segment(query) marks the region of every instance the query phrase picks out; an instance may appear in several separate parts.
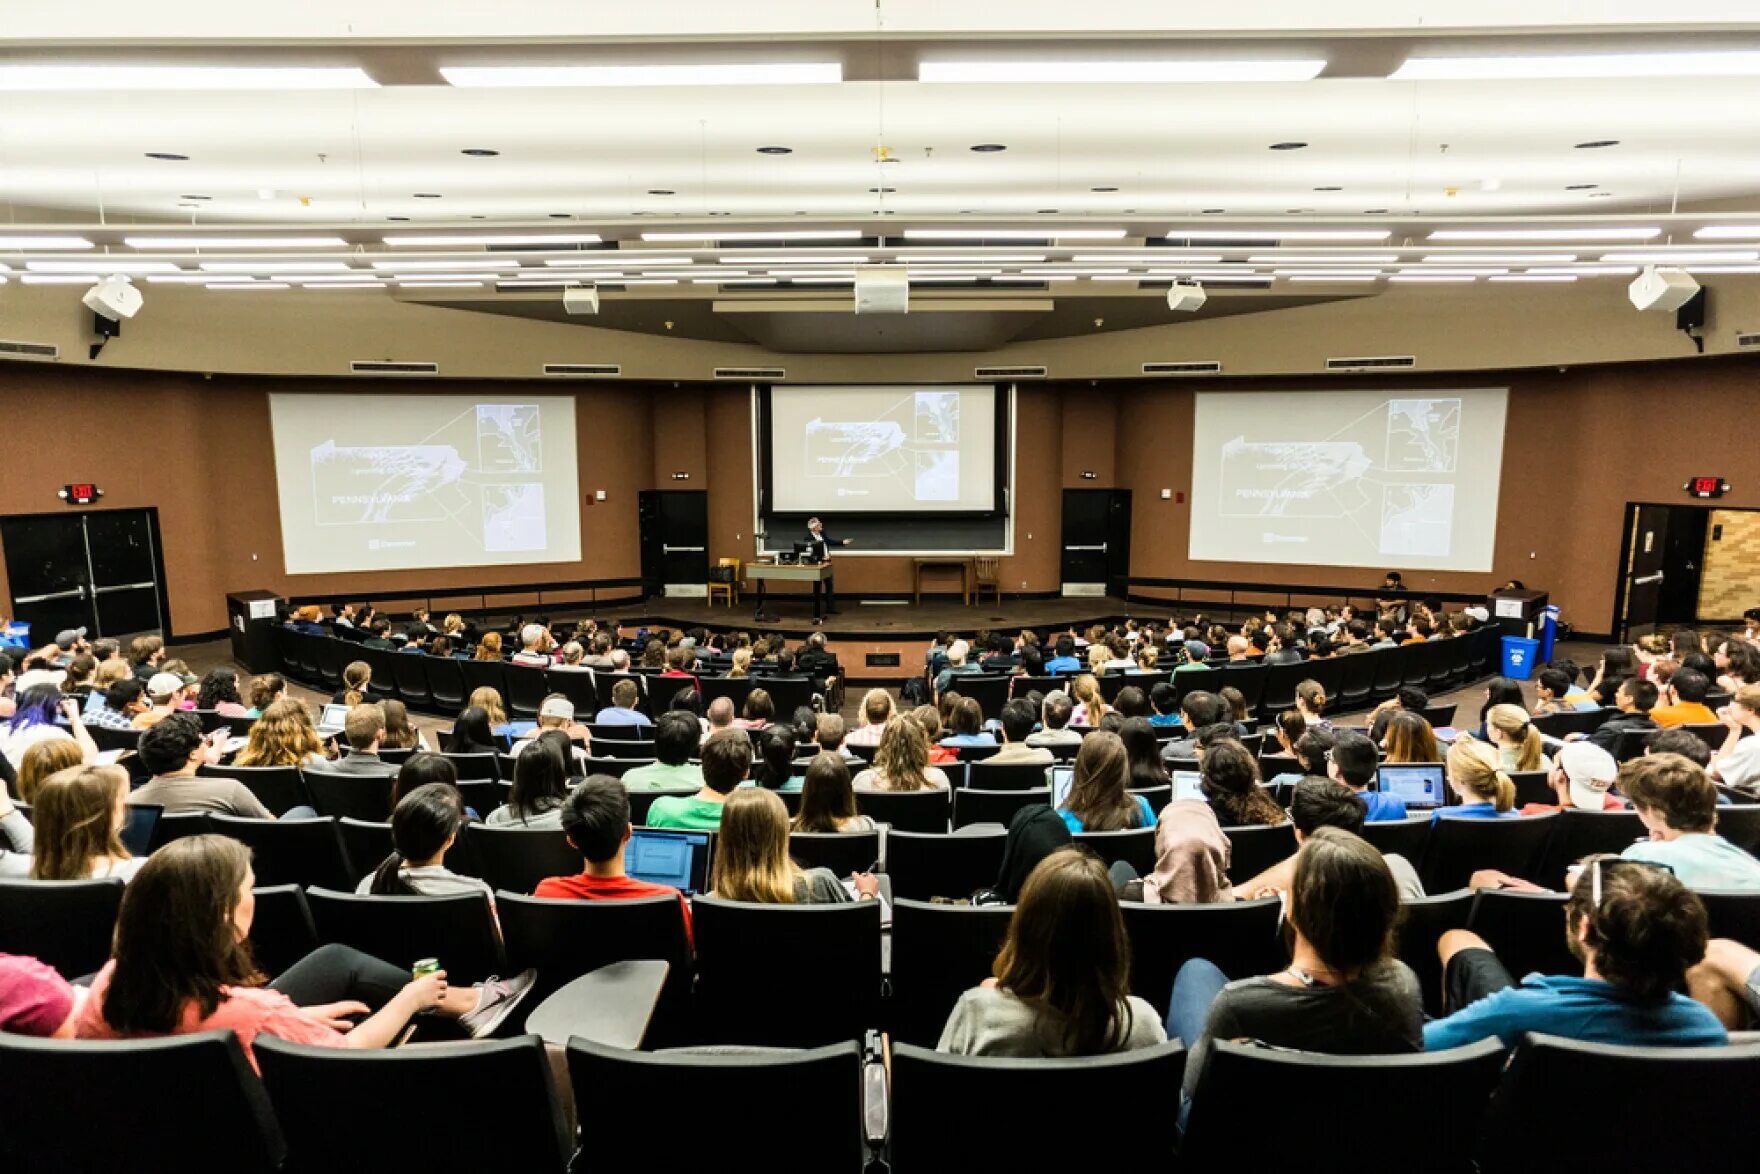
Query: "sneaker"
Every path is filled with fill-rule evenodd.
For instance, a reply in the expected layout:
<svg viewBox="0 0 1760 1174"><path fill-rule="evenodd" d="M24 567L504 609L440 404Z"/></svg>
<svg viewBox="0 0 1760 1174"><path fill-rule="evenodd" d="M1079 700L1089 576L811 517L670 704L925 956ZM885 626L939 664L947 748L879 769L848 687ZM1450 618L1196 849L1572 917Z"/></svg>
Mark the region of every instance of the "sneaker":
<svg viewBox="0 0 1760 1174"><path fill-rule="evenodd" d="M536 976L536 969L529 969L514 977L504 980L493 976L479 985L479 1005L472 1011L460 1017L459 1023L474 1038L483 1038L492 1034L533 988Z"/></svg>

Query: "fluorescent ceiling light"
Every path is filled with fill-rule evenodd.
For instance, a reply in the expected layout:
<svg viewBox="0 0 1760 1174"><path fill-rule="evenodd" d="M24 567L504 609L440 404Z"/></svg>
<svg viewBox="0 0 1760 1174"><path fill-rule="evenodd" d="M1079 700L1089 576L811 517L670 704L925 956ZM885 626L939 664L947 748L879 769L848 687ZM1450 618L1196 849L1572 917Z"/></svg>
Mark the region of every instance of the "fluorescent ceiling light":
<svg viewBox="0 0 1760 1174"><path fill-rule="evenodd" d="M678 284L678 278L640 278L638 279L626 279L613 283L627 286L653 286Z"/></svg>
<svg viewBox="0 0 1760 1174"><path fill-rule="evenodd" d="M1243 60L1202 59L1196 60L1028 61L953 61L921 62L918 69L919 81L949 83L1199 83L1303 81L1316 77L1327 65L1325 59Z"/></svg>
<svg viewBox="0 0 1760 1174"><path fill-rule="evenodd" d="M1028 268L1021 271L1023 275L1045 277L1056 279L1072 279L1089 276L1108 275L1121 275L1127 273L1129 269L1122 267L1114 268L1072 268L1064 269L1042 268Z"/></svg>
<svg viewBox="0 0 1760 1174"><path fill-rule="evenodd" d="M492 274L481 274L470 272L424 272L413 273L395 273L390 276L400 284L416 281L449 282L463 282L478 283L498 279Z"/></svg>
<svg viewBox="0 0 1760 1174"><path fill-rule="evenodd" d="M661 232L643 233L641 239L646 242L759 241L857 240L863 237L861 230L832 229L767 231L747 230L719 231L713 229L693 232Z"/></svg>
<svg viewBox="0 0 1760 1174"><path fill-rule="evenodd" d="M0 235L0 251L63 250L77 250L93 248L92 242L86 238L73 236L12 236Z"/></svg>
<svg viewBox="0 0 1760 1174"><path fill-rule="evenodd" d="M1493 276L1489 279L1493 282L1524 282L1547 283L1565 283L1574 282L1578 279L1576 275L1558 274L1516 274L1510 275Z"/></svg>
<svg viewBox="0 0 1760 1174"><path fill-rule="evenodd" d="M27 273L21 276L21 281L25 284L46 284L91 285L101 279L98 274L82 275Z"/></svg>
<svg viewBox="0 0 1760 1174"><path fill-rule="evenodd" d="M424 234L387 237L382 238L385 245L397 247L514 246L537 246L569 244L602 244L602 236L594 233L532 233L504 234Z"/></svg>
<svg viewBox="0 0 1760 1174"><path fill-rule="evenodd" d="M1049 227L1041 229L992 228L984 229L907 229L903 232L904 239L919 240L1114 240L1124 238L1127 234L1125 229L1067 229Z"/></svg>
<svg viewBox="0 0 1760 1174"><path fill-rule="evenodd" d="M145 277L145 281L152 284L199 284L216 280L216 275L211 273L179 273L163 275L149 275Z"/></svg>
<svg viewBox="0 0 1760 1174"><path fill-rule="evenodd" d="M1422 259L1425 263L1464 264L1562 264L1576 261L1577 255L1568 253L1554 254L1543 253L1475 254L1467 253L1455 254L1441 253L1425 255Z"/></svg>
<svg viewBox="0 0 1760 1174"><path fill-rule="evenodd" d="M1327 271L1322 275L1330 277L1380 277L1380 271L1373 269L1338 269ZM1305 276L1322 276L1317 271L1309 269L1296 270L1288 269L1274 269L1274 275L1282 277Z"/></svg>
<svg viewBox="0 0 1760 1174"><path fill-rule="evenodd" d="M208 282L204 288L216 290L285 290L291 288L287 283L271 282Z"/></svg>
<svg viewBox="0 0 1760 1174"><path fill-rule="evenodd" d="M1357 275L1326 275L1304 274L1288 274L1288 281L1310 283L1322 282L1333 283L1372 283L1379 279L1375 276Z"/></svg>
<svg viewBox="0 0 1760 1174"><path fill-rule="evenodd" d="M1501 275L1508 272L1507 268L1461 268L1438 267L1422 269L1408 268L1399 271L1402 276L1416 275L1421 276L1469 276L1473 277Z"/></svg>
<svg viewBox="0 0 1760 1174"><path fill-rule="evenodd" d="M897 260L910 264L933 262L960 264L1016 264L1045 262L1046 258L1043 254L968 254L928 251L924 252L901 252L896 255Z"/></svg>
<svg viewBox="0 0 1760 1174"><path fill-rule="evenodd" d="M1760 52L1745 50L1724 51L1462 57L1410 57L1388 77L1392 80L1470 80L1692 77L1760 75Z"/></svg>
<svg viewBox="0 0 1760 1174"><path fill-rule="evenodd" d="M285 248L348 248L348 241L335 236L285 237L215 237L181 235L173 236L127 237L124 243L135 249L256 249L271 250Z"/></svg>
<svg viewBox="0 0 1760 1174"><path fill-rule="evenodd" d="M797 275L790 278L791 283L802 284L854 284L854 277L824 277Z"/></svg>
<svg viewBox="0 0 1760 1174"><path fill-rule="evenodd" d="M693 263L690 257L660 256L649 257L641 255L640 251L606 253L600 257L560 258L545 259L544 264L551 267L626 266L655 266L688 265Z"/></svg>
<svg viewBox="0 0 1760 1174"><path fill-rule="evenodd" d="M1238 240L1245 241L1278 240L1317 241L1379 241L1387 239L1391 234L1391 230L1297 229L1265 228L1266 229L1188 230L1171 230L1162 239L1219 241Z"/></svg>
<svg viewBox="0 0 1760 1174"><path fill-rule="evenodd" d="M1247 258L1250 263L1260 264L1382 264L1399 262L1399 253L1345 253L1333 254L1282 253L1254 255Z"/></svg>
<svg viewBox="0 0 1760 1174"><path fill-rule="evenodd" d="M989 279L994 283L1017 284L1044 284L1045 278L1017 275L1004 275Z"/></svg>
<svg viewBox="0 0 1760 1174"><path fill-rule="evenodd" d="M301 289L380 289L385 288L382 283L370 281L349 281L321 282L303 281L299 283Z"/></svg>
<svg viewBox="0 0 1760 1174"><path fill-rule="evenodd" d="M720 278L692 278L692 284L719 285L765 285L776 284L778 279L771 277L724 277Z"/></svg>
<svg viewBox="0 0 1760 1174"><path fill-rule="evenodd" d="M92 65L0 65L0 91L222 91L333 90L378 88L378 83L357 67L132 66Z"/></svg>
<svg viewBox="0 0 1760 1174"><path fill-rule="evenodd" d="M1692 274L1753 274L1760 273L1760 265L1712 265L1706 266L1688 265L1683 267L1685 272Z"/></svg>
<svg viewBox="0 0 1760 1174"><path fill-rule="evenodd" d="M345 261L287 261L263 260L259 261L204 261L199 263L199 269L211 272L242 273L274 271L290 273L355 272Z"/></svg>
<svg viewBox="0 0 1760 1174"><path fill-rule="evenodd" d="M487 279L477 280L430 280L425 278L418 280L400 280L396 283L399 288L410 289L433 288L480 288L487 283Z"/></svg>
<svg viewBox="0 0 1760 1174"><path fill-rule="evenodd" d="M178 265L169 261L150 261L119 258L114 259L95 258L87 260L58 260L30 261L26 263L29 270L40 273L121 274L175 273L182 271Z"/></svg>
<svg viewBox="0 0 1760 1174"><path fill-rule="evenodd" d="M1708 264L1723 264L1752 262L1760 259L1760 250L1715 252L1641 251L1602 254L1599 259L1604 262L1669 265L1679 265L1691 263Z"/></svg>
<svg viewBox="0 0 1760 1174"><path fill-rule="evenodd" d="M1760 239L1760 225L1718 225L1705 227L1695 230L1694 237L1700 239Z"/></svg>
<svg viewBox="0 0 1760 1174"><path fill-rule="evenodd" d="M370 263L376 269L393 269L401 271L441 270L452 271L497 271L518 269L518 261L477 260L469 259L437 260L413 260L391 259L387 260L374 260Z"/></svg>
<svg viewBox="0 0 1760 1174"><path fill-rule="evenodd" d="M1472 275L1411 274L1398 274L1387 279L1394 282L1425 283L1470 283L1477 279Z"/></svg>
<svg viewBox="0 0 1760 1174"><path fill-rule="evenodd" d="M1626 276L1635 275L1638 271L1637 266L1610 266L1582 264L1566 268L1538 267L1525 270L1526 274L1539 275L1558 275L1556 274Z"/></svg>
<svg viewBox="0 0 1760 1174"><path fill-rule="evenodd" d="M1506 228L1484 229L1440 229L1430 233L1428 239L1435 241L1524 240L1564 241L1569 240L1647 240L1661 233L1661 229L1656 227L1579 226L1572 227L1520 229Z"/></svg>
<svg viewBox="0 0 1760 1174"><path fill-rule="evenodd" d="M953 283L964 284L976 283L987 278L998 276L994 274L942 274L911 273L908 279L911 284Z"/></svg>
<svg viewBox="0 0 1760 1174"><path fill-rule="evenodd" d="M1222 262L1224 258L1219 254L1203 255L1175 254L1162 249L1149 252L1128 255L1078 254L1069 259L1076 263L1096 263L1100 264L1125 262L1163 264L1187 263L1196 264L1214 264Z"/></svg>
<svg viewBox="0 0 1760 1174"><path fill-rule="evenodd" d="M863 255L785 255L768 256L750 255L724 256L717 258L719 264L748 266L801 264L824 265L841 265L868 264L870 257Z"/></svg>
<svg viewBox="0 0 1760 1174"><path fill-rule="evenodd" d="M842 269L820 269L770 270L769 275L783 277L815 278L820 277L854 277L853 269L846 268Z"/></svg>
<svg viewBox="0 0 1760 1174"><path fill-rule="evenodd" d="M1114 274L1095 275L1090 280L1101 282L1125 282L1136 283L1152 279L1145 275L1135 274L1120 275Z"/></svg>
<svg viewBox="0 0 1760 1174"><path fill-rule="evenodd" d="M441 67L438 72L451 86L463 88L701 86L834 84L842 81L842 66L835 62L748 62L740 63L594 66L543 66Z"/></svg>

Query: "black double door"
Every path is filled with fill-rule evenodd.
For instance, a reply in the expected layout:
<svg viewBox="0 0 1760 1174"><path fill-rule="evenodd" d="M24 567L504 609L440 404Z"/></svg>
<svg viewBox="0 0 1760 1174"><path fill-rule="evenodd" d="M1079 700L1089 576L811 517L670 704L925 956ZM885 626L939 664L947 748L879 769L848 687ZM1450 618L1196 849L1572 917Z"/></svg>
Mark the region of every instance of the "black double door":
<svg viewBox="0 0 1760 1174"><path fill-rule="evenodd" d="M154 510L138 509L0 517L0 532L15 618L32 624L32 642L41 647L59 631L84 627L93 638L164 630L162 559Z"/></svg>
<svg viewBox="0 0 1760 1174"><path fill-rule="evenodd" d="M1659 625L1691 624L1696 621L1710 511L1707 507L1627 503L1626 551L1627 557L1620 594L1621 612L1615 628L1622 641L1649 633Z"/></svg>
<svg viewBox="0 0 1760 1174"><path fill-rule="evenodd" d="M641 491L638 501L641 566L644 595L651 598L666 595L684 596L705 594L708 577L708 540L707 495L705 491Z"/></svg>
<svg viewBox="0 0 1760 1174"><path fill-rule="evenodd" d="M1130 562L1131 498L1130 490L1104 489L1065 489L1063 493L1061 578L1065 595L1125 595Z"/></svg>

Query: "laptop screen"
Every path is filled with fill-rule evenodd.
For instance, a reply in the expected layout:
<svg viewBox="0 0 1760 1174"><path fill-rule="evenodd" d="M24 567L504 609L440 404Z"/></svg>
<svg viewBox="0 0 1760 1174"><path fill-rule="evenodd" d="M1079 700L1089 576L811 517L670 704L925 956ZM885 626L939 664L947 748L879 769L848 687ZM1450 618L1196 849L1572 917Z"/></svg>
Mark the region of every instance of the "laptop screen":
<svg viewBox="0 0 1760 1174"><path fill-rule="evenodd" d="M1051 779L1051 806L1055 809L1062 807L1067 798L1073 783L1074 766L1053 766L1050 773Z"/></svg>
<svg viewBox="0 0 1760 1174"><path fill-rule="evenodd" d="M1440 763L1384 765L1378 769L1376 790L1399 797L1407 807L1437 807L1443 805L1445 793L1444 765Z"/></svg>
<svg viewBox="0 0 1760 1174"><path fill-rule="evenodd" d="M120 829L119 837L132 856L143 857L150 855L154 833L163 810L162 806L149 804L130 804L125 807L126 816L124 826Z"/></svg>
<svg viewBox="0 0 1760 1174"><path fill-rule="evenodd" d="M711 834L707 832L681 832L641 829L632 832L625 854L625 870L630 877L647 882L675 887L688 896L705 892L709 886Z"/></svg>
<svg viewBox="0 0 1760 1174"><path fill-rule="evenodd" d="M1201 773L1197 771L1180 770L1172 772L1173 790L1173 800L1192 800L1205 801L1206 797L1201 789Z"/></svg>
<svg viewBox="0 0 1760 1174"><path fill-rule="evenodd" d="M333 703L323 705L317 726L321 729L341 730L345 725L349 707L345 704Z"/></svg>

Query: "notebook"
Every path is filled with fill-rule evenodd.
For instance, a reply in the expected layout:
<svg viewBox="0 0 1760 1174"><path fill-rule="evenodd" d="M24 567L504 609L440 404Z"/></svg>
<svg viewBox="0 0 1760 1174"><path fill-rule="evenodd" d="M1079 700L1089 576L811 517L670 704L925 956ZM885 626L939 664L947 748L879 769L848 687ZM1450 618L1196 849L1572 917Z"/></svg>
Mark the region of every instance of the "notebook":
<svg viewBox="0 0 1760 1174"><path fill-rule="evenodd" d="M706 892L709 885L711 848L713 841L711 833L703 832L638 829L632 832L625 853L625 871L630 877L649 883L672 886L688 896Z"/></svg>
<svg viewBox="0 0 1760 1174"><path fill-rule="evenodd" d="M1446 795L1444 765L1440 763L1383 765L1378 769L1376 790L1394 795L1402 800L1408 809L1440 807L1444 804Z"/></svg>

